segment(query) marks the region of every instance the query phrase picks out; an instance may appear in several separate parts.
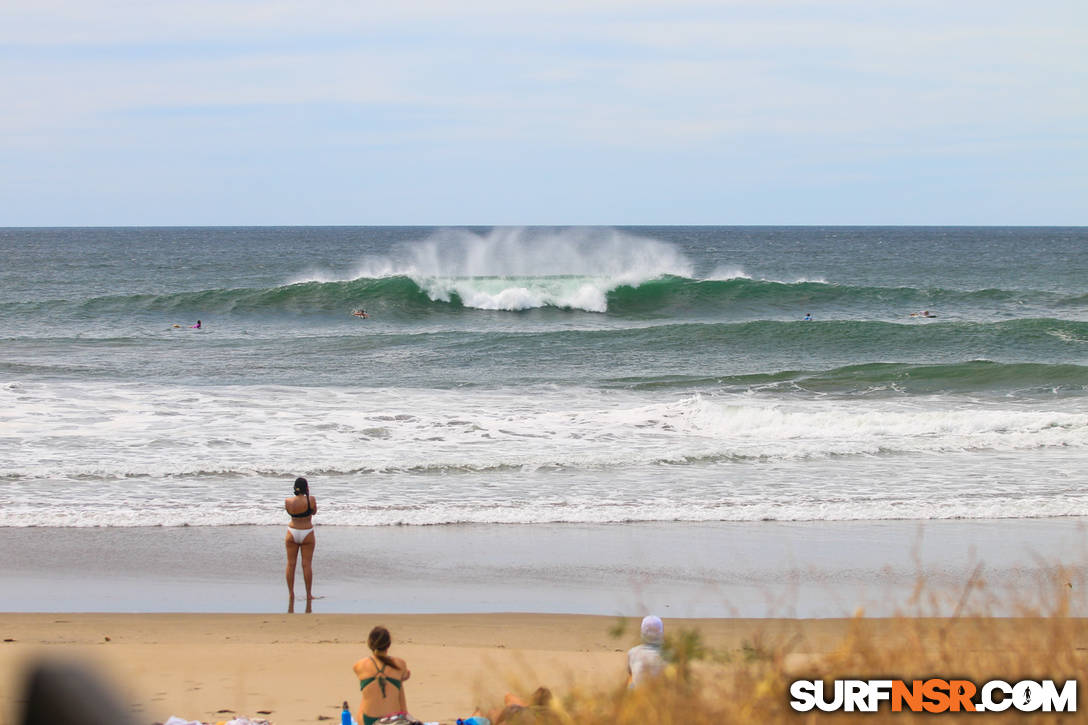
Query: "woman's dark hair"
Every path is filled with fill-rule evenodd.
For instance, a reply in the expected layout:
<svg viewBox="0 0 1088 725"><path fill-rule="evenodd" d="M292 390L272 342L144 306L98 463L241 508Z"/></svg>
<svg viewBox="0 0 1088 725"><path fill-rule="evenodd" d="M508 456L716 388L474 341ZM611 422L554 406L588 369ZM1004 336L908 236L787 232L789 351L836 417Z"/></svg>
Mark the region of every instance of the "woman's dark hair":
<svg viewBox="0 0 1088 725"><path fill-rule="evenodd" d="M308 482L306 478L302 477L297 477L294 483L294 491L295 495L308 495Z"/></svg>
<svg viewBox="0 0 1088 725"><path fill-rule="evenodd" d="M394 660L386 654L382 654L391 646L391 635L388 629L383 626L376 626L370 632L368 638L368 646L374 652L376 657L386 665L396 668L398 667Z"/></svg>

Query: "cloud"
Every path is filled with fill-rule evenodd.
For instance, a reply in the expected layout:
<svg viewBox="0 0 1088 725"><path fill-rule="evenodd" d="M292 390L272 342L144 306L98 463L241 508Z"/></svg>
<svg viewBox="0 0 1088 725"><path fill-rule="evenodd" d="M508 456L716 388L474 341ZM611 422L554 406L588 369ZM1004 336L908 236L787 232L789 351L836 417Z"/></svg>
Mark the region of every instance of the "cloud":
<svg viewBox="0 0 1088 725"><path fill-rule="evenodd" d="M264 154L312 154L419 168L473 159L497 169L504 163L536 184L549 183L540 166L550 156L576 166L598 154L627 154L650 171L716 162L772 182L761 168L800 168L818 180L820 165L844 163L868 176L892 158L994 153L1021 154L1053 147L1056 138L1073 154L1085 152L1088 74L1082 44L1088 9L1082 2L1052 0L1029 6L1008 2L741 1L569 0L531 4L487 0L362 3L351 1L38 2L17 1L7 7L0 31L0 90L8 103L0 119L0 152L33 165L34 159L157 152L163 164L180 163L195 153L240 159L237 171Z"/></svg>

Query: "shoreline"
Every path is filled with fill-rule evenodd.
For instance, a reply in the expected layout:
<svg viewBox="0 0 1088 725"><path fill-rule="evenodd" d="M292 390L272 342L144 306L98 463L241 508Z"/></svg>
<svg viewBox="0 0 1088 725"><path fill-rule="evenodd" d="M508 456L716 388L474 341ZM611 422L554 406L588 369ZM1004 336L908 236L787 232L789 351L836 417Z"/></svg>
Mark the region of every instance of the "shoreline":
<svg viewBox="0 0 1088 725"><path fill-rule="evenodd" d="M406 614L507 612L638 616L650 610L667 617L845 617L862 607L870 616L888 616L900 612L947 615L955 611L968 578L980 576L1001 604L987 614L1014 614L1066 567L1079 592L1080 565L1088 561L1088 529L1084 518L1036 519L895 521L481 525L429 527L317 527L315 570L315 613L401 612ZM9 554L9 564L0 572L1 610L15 612L116 612L273 613L286 611L283 526L159 528L0 528L0 544ZM928 595L924 610L911 611L911 601L920 582ZM1071 614L1088 614L1082 598L1076 597ZM299 570L295 595L305 595Z"/></svg>

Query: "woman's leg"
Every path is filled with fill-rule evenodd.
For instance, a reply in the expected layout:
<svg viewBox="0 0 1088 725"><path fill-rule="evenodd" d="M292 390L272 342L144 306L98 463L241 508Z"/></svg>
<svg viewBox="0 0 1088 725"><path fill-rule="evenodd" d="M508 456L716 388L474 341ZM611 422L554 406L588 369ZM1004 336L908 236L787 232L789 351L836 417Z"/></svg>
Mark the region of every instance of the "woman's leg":
<svg viewBox="0 0 1088 725"><path fill-rule="evenodd" d="M291 534L287 532L285 541L287 562L286 567L286 580L289 596L288 613L293 613L295 600L294 593L294 585L296 564L300 546L293 539Z"/></svg>
<svg viewBox="0 0 1088 725"><path fill-rule="evenodd" d="M302 566L306 590L307 602L306 613L312 612L312 583L313 579L312 564L312 560L316 542L314 533L311 531L306 537L299 547L302 553Z"/></svg>

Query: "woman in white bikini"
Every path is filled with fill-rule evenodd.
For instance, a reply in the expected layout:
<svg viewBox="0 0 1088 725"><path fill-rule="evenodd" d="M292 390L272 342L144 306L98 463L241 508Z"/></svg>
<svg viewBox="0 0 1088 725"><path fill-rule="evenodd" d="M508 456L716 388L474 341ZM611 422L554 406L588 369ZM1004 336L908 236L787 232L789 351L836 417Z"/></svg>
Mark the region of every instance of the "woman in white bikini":
<svg viewBox="0 0 1088 725"><path fill-rule="evenodd" d="M289 595L288 613L293 613L295 604L294 587L296 563L300 549L302 554L302 564L306 593L306 613L312 613L312 559L315 547L315 537L313 528L312 517L317 511L317 499L309 494L308 483L305 478L299 477L294 482L294 496L285 499L285 509L290 516L285 542L287 559L286 578Z"/></svg>

